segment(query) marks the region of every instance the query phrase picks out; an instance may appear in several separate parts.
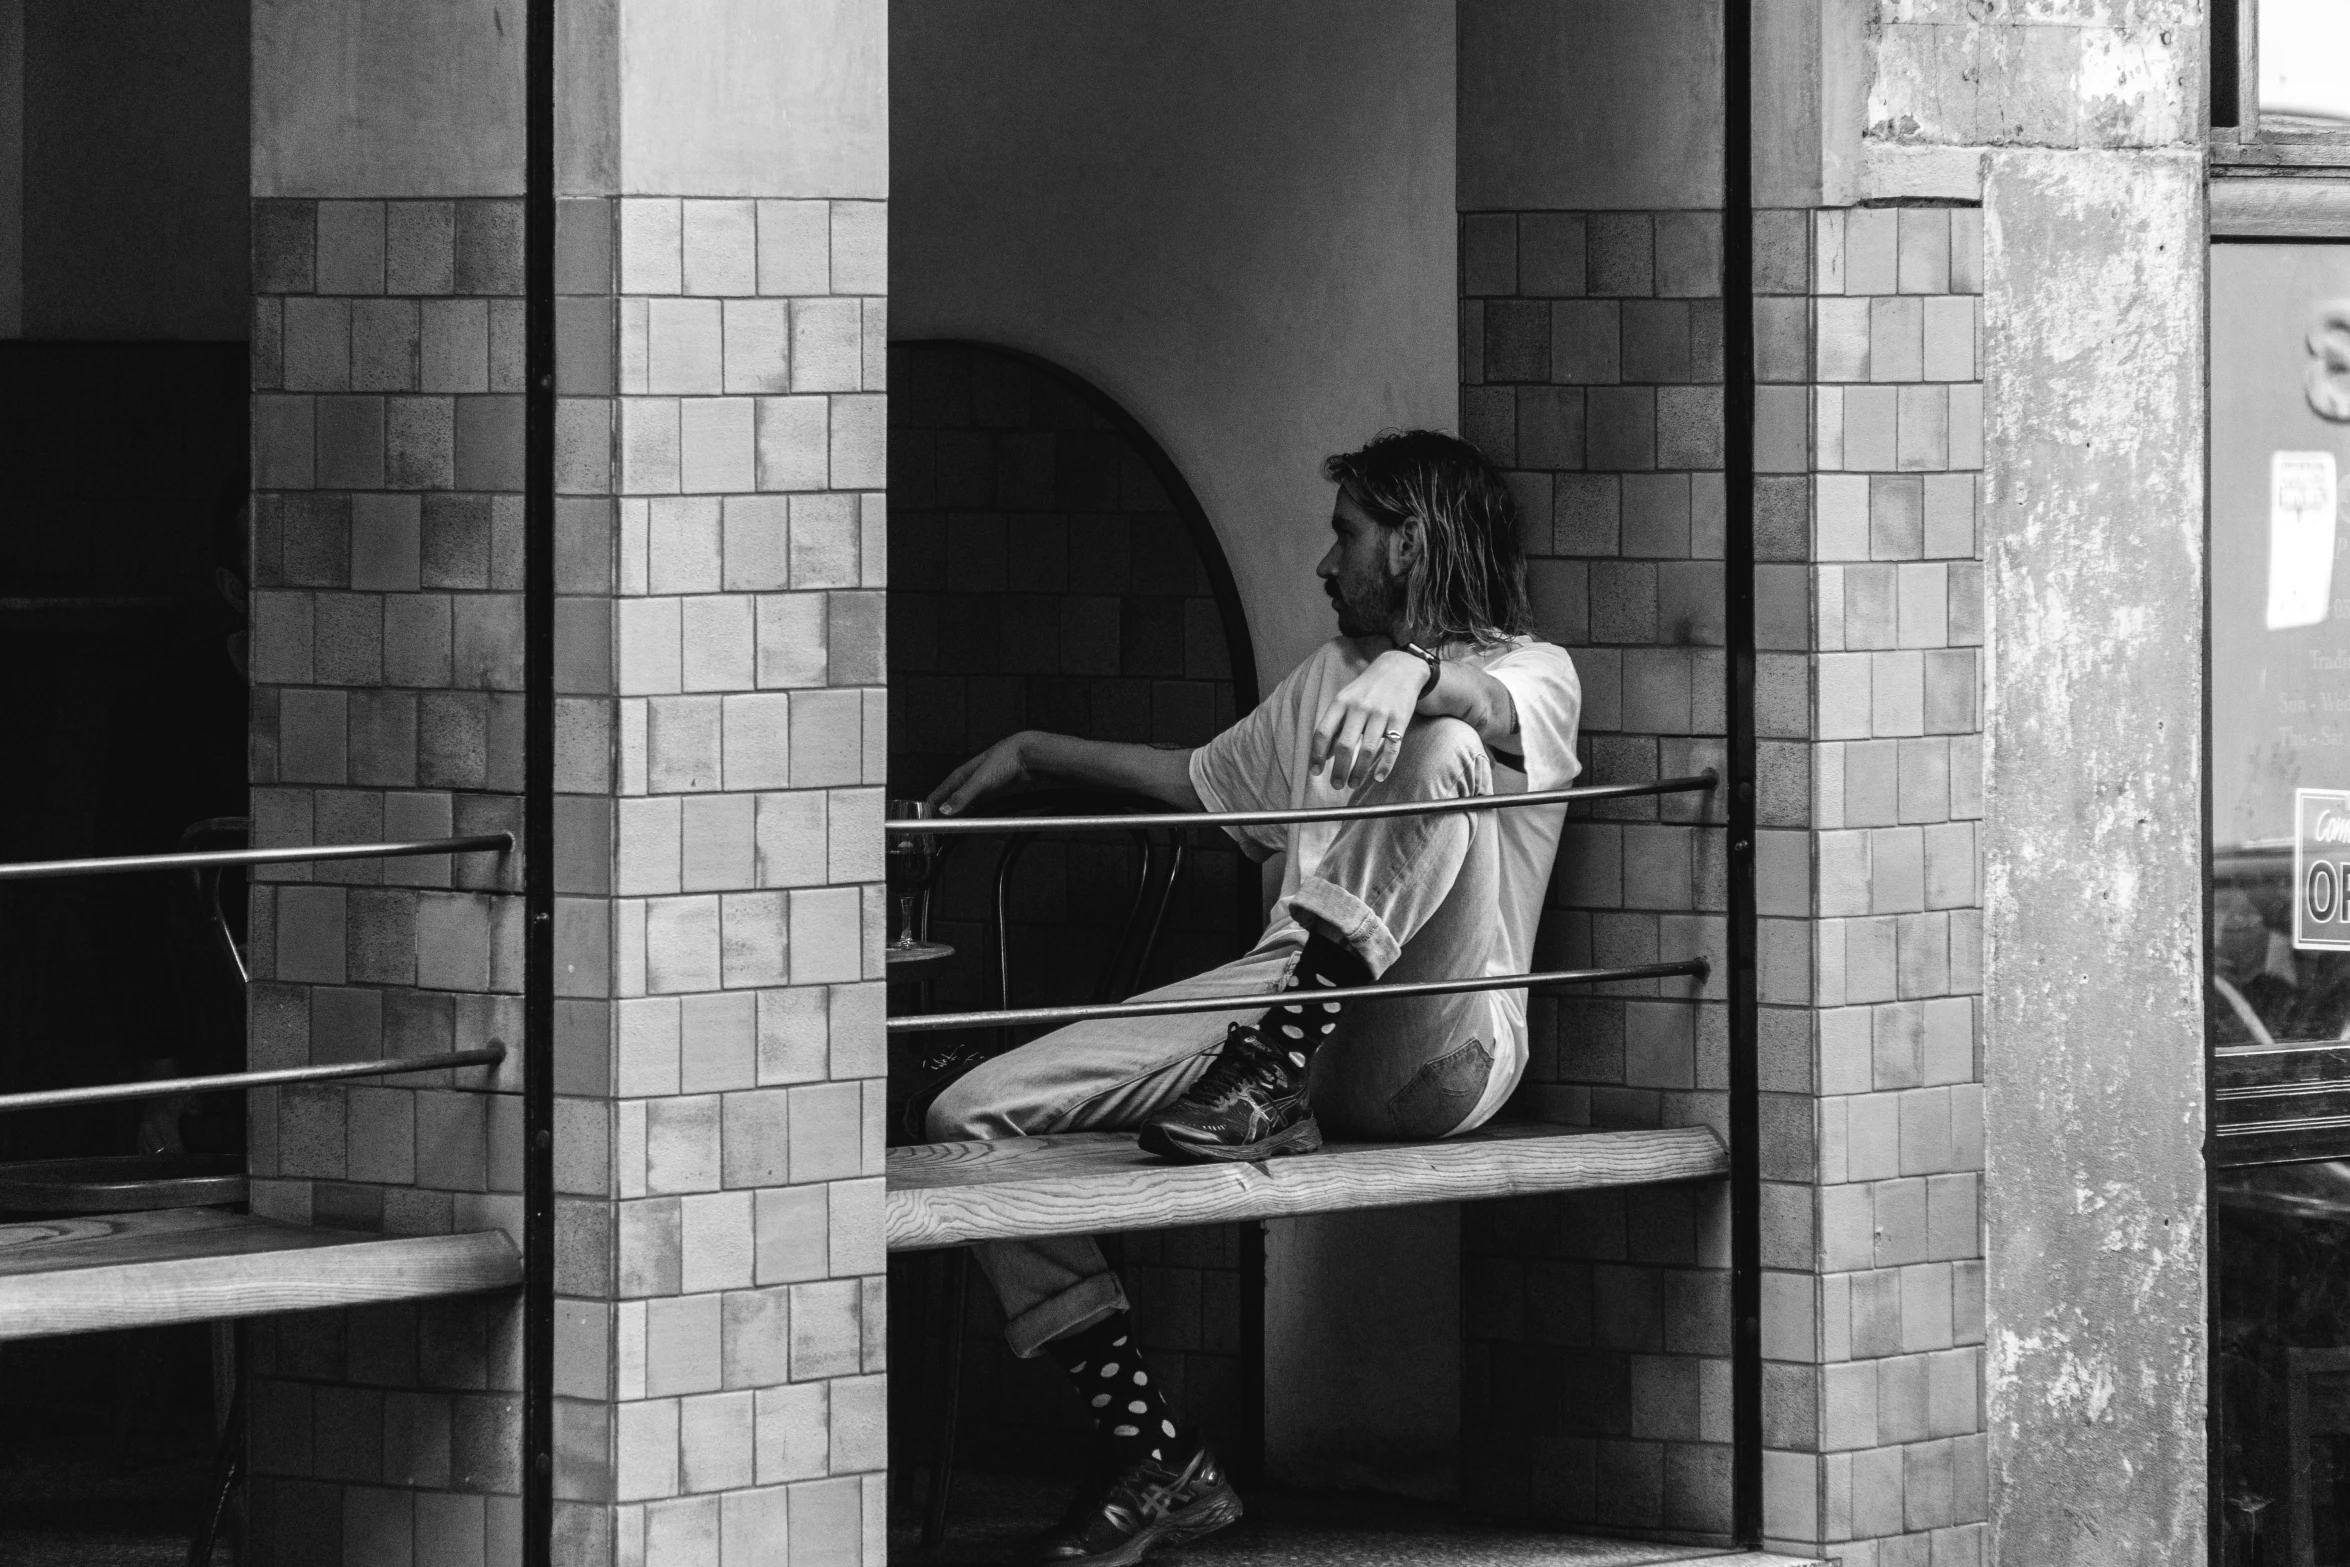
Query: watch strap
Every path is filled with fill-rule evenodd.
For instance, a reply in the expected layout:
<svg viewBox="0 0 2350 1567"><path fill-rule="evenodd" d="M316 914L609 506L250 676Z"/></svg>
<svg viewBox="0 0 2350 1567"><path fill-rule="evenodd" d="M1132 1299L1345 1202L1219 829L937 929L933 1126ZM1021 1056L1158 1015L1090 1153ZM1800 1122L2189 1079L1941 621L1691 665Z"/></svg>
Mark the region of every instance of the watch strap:
<svg viewBox="0 0 2350 1567"><path fill-rule="evenodd" d="M1441 661L1437 655L1415 643L1405 643L1403 650L1424 661L1428 667L1428 674L1419 694L1419 700L1424 700L1435 688L1440 677Z"/></svg>

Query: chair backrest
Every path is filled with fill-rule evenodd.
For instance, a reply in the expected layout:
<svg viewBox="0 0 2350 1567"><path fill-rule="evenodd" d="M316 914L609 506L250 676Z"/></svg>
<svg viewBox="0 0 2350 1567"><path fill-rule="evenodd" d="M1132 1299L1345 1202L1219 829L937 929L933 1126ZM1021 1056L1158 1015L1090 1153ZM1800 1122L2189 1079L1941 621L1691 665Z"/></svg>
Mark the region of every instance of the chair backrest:
<svg viewBox="0 0 2350 1567"><path fill-rule="evenodd" d="M1097 975L1091 1001L1121 1000L1142 988L1189 858L1183 830L1136 830L1127 835L1137 850L1139 863L1134 892L1117 938ZM1001 816L1094 815L1164 813L1164 804L1128 791L1053 790L992 801L984 814ZM1008 907L1012 874L1035 835L1011 834L1001 840L995 873L992 936L996 966L998 1006L1010 1007L1011 977ZM1165 872L1158 875L1163 853Z"/></svg>
<svg viewBox="0 0 2350 1567"><path fill-rule="evenodd" d="M249 965L234 938L223 900L223 889L229 876L239 874L220 867L203 867L190 871L200 914L208 931L210 949L217 960L223 977L232 976L240 990L250 982ZM250 845L251 823L247 817L225 816L204 819L190 825L179 837L175 852L197 852L243 848Z"/></svg>

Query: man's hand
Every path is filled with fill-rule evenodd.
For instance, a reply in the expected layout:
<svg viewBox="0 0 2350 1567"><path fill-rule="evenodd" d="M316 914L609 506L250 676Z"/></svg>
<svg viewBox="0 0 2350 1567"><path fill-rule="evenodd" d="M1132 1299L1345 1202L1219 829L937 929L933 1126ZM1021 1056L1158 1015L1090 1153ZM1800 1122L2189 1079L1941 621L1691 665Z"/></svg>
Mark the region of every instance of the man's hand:
<svg viewBox="0 0 2350 1567"><path fill-rule="evenodd" d="M1314 727L1309 770L1319 773L1327 763L1332 787L1347 792L1385 779L1394 767L1400 745L1386 738L1388 731L1403 732L1411 721L1427 672L1427 664L1409 653L1390 651L1378 656L1331 700Z"/></svg>
<svg viewBox="0 0 2350 1567"><path fill-rule="evenodd" d="M956 768L927 798L934 816L957 816L973 803L1029 776L1023 748L1030 735L1024 730L1004 738Z"/></svg>

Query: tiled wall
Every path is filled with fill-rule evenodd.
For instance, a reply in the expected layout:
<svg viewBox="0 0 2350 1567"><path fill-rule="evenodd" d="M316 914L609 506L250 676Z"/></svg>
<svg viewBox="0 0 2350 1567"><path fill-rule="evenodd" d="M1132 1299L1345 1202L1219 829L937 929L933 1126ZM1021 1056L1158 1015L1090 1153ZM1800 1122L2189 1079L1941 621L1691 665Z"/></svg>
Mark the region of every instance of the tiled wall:
<svg viewBox="0 0 2350 1567"><path fill-rule="evenodd" d="M1698 212L1473 212L1462 217L1463 432L1508 472L1519 503L1538 630L1572 652L1583 688L1582 782L1640 781L1722 766L1725 711L1719 218ZM1726 1187L1710 1185L1473 1205L1465 1211L1469 1501L1487 1510L1712 1538L1729 1530L1728 1212ZM1618 1128L1726 1123L1724 812L1714 796L1683 795L1610 802L1575 814L1562 842L1536 966L1626 965L1703 954L1717 961L1708 985L1651 981L1534 998L1532 1064L1509 1113L1568 1124Z"/></svg>
<svg viewBox="0 0 2350 1567"><path fill-rule="evenodd" d="M1761 227L1758 438L1757 703L1762 756L1757 863L1762 972L1766 1530L1773 1539L1831 1550L1853 1567L1980 1562L1989 1490L1982 1406L1983 1282L1980 1200L1983 1142L1979 1038L1982 586L1977 512L1982 446L1980 209L1915 206L1769 215Z"/></svg>
<svg viewBox="0 0 2350 1567"><path fill-rule="evenodd" d="M585 1563L880 1561L883 1446L881 855L885 208L878 201L646 199L564 202L559 227L557 614L557 1559ZM519 827L521 610L520 205L511 201L257 204L255 810L264 843ZM515 1560L519 1450L515 1305L494 1301L296 1321L264 1337L254 1390L256 1496L263 1561L465 1563ZM520 1040L520 857L299 870L256 895L255 1065ZM519 1224L519 1075L511 1061L494 1080L286 1091L254 1100L255 1207L289 1217L405 1230Z"/></svg>
<svg viewBox="0 0 2350 1567"><path fill-rule="evenodd" d="M251 815L261 847L519 830L522 747L521 258L519 202L259 201L254 228ZM280 1218L400 1234L520 1226L520 853L273 867L256 873L251 896L250 1065L257 1069L504 1044L515 1054L494 1070L254 1091L248 1098L253 1211ZM279 1318L250 1329L252 1513L259 1561L510 1561L520 1520L518 1305L497 1298Z"/></svg>

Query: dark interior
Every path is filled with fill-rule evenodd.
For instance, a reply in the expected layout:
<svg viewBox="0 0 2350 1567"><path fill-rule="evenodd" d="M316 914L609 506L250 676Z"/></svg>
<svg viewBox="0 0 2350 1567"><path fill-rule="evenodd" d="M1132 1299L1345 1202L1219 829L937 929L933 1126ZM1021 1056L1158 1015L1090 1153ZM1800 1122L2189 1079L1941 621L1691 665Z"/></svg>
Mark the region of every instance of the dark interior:
<svg viewBox="0 0 2350 1567"><path fill-rule="evenodd" d="M244 815L247 376L247 8L208 1L146 10L127 28L118 9L36 4L23 13L24 229L17 332L0 343L0 463L10 498L0 536L0 709L8 714L11 765L0 771L0 862L171 851L195 823ZM0 1558L73 1563L184 1562L212 1463L216 1415L212 1329L189 1327L43 1340L0 1353ZM142 874L0 885L0 1093L241 1068L244 998L191 877ZM222 1096L0 1115L0 1162L133 1153L163 1143L242 1160L242 1099ZM231 877L222 902L232 928L242 924L241 889Z"/></svg>

